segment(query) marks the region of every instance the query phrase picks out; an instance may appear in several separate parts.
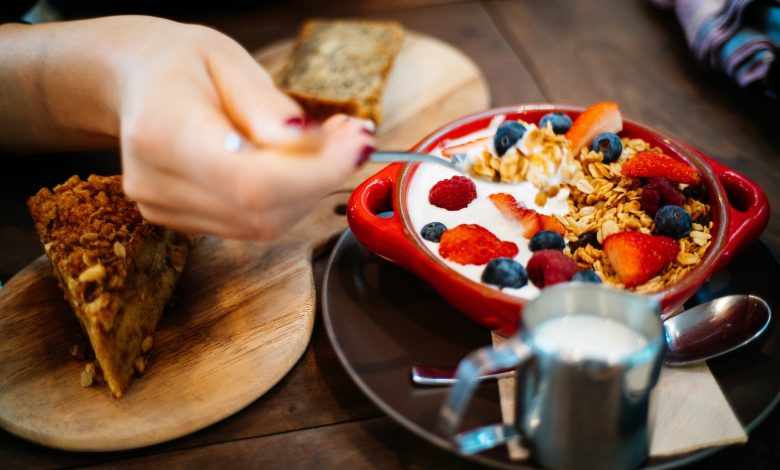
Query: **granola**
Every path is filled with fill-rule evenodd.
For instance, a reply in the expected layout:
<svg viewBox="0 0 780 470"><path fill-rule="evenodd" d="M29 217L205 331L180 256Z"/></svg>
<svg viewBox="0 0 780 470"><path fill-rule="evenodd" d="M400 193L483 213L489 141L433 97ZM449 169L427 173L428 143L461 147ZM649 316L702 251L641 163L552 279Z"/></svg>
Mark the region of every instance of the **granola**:
<svg viewBox="0 0 780 470"><path fill-rule="evenodd" d="M559 219L566 228L565 238L570 242L574 242L588 232L594 232L599 244L608 236L614 233L632 231L650 234L655 231L655 221L640 207L641 192L639 179L622 176L621 169L623 162L641 152L647 151L661 153L660 149L640 139L622 138L623 152L616 162L604 164L600 153L583 148L576 161L584 178L570 186L569 213ZM675 261L657 276L633 289L640 292L652 292L660 290L682 278L701 261L711 243L712 222L708 220L709 205L687 196L683 207L693 220L692 229L688 235L679 239L680 251ZM625 287L598 245L589 244L572 250L569 246L564 250L584 269L593 269L606 284L621 288Z"/></svg>

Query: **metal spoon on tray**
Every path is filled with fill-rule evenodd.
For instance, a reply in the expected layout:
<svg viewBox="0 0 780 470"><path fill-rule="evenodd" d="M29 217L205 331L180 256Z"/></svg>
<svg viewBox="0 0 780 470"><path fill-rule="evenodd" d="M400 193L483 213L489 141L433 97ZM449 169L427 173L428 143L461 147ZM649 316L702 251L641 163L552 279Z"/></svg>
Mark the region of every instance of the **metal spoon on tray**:
<svg viewBox="0 0 780 470"><path fill-rule="evenodd" d="M771 320L771 309L763 299L753 295L733 295L711 300L684 311L663 322L667 347L665 352L664 363L669 366L684 366L702 362L728 353L748 344L756 339L765 331ZM415 365L412 369L412 381L420 385L448 385L454 383L456 368ZM483 379L508 377L514 374L514 370L510 369L483 376Z"/></svg>

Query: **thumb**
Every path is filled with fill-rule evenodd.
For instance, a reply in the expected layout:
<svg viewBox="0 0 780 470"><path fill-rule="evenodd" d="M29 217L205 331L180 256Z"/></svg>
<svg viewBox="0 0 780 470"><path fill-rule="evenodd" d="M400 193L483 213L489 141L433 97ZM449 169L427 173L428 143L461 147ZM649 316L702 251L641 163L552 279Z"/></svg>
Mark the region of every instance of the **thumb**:
<svg viewBox="0 0 780 470"><path fill-rule="evenodd" d="M304 132L316 127L313 122L307 119L296 102L277 89L268 73L242 48L236 44L234 48L208 57L209 71L223 104L227 116L238 129L252 142L259 145L284 146L291 145L302 136Z"/></svg>

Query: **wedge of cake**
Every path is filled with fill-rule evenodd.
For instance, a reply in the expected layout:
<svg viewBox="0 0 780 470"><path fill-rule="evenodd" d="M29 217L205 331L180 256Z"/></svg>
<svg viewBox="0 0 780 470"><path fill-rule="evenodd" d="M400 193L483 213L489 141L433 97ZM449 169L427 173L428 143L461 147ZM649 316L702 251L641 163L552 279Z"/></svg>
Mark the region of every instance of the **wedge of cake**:
<svg viewBox="0 0 780 470"><path fill-rule="evenodd" d="M134 203L126 198L122 190L121 176L91 176L86 182L75 176L52 190L44 188L28 200L28 206L60 287L89 339L98 367L88 363L82 376L82 386L88 386L93 381L92 373L103 378L115 397L120 397L126 392L136 373L142 373L146 365L147 355L152 346L155 331L165 306L172 294L195 238L144 221Z"/></svg>
<svg viewBox="0 0 780 470"><path fill-rule="evenodd" d="M373 120L378 125L381 121L381 97L387 77L404 38L404 30L400 24L390 21L350 20L309 20L301 27L294 50L277 80L279 87L298 102L310 117L321 120L333 114L342 113Z"/></svg>

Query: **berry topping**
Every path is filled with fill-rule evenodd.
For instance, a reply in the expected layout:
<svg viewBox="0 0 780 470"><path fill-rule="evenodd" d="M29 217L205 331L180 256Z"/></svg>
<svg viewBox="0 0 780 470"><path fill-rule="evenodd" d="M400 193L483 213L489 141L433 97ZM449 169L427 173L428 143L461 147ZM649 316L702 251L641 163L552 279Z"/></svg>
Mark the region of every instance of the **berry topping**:
<svg viewBox="0 0 780 470"><path fill-rule="evenodd" d="M695 222L705 227L708 227L711 221L711 219L709 215L705 213L706 214L701 214L696 220Z"/></svg>
<svg viewBox="0 0 780 470"><path fill-rule="evenodd" d="M501 240L488 230L476 224L462 224L444 232L440 238L439 253L443 258L464 265L469 264L480 265L498 257L505 257L512 258L518 254L518 248L515 243Z"/></svg>
<svg viewBox="0 0 780 470"><path fill-rule="evenodd" d="M551 215L539 214L539 218L541 222L541 229L557 233L561 235L565 235L566 231L564 226L558 219Z"/></svg>
<svg viewBox="0 0 780 470"><path fill-rule="evenodd" d="M443 224L439 222L430 222L424 226L421 230L420 234L424 239L438 244L443 233L448 228Z"/></svg>
<svg viewBox="0 0 780 470"><path fill-rule="evenodd" d="M562 251L565 247L565 242L562 236L558 233L546 230L542 230L535 234L531 239L529 243L529 249L533 252L548 249L557 250Z"/></svg>
<svg viewBox="0 0 780 470"><path fill-rule="evenodd" d="M524 267L516 261L510 258L500 257L492 260L488 262L482 274L481 279L484 283L498 286L500 288L508 287L511 288L520 288L526 285L528 281L528 276Z"/></svg>
<svg viewBox="0 0 780 470"><path fill-rule="evenodd" d="M601 279L595 271L589 269L587 270L581 270L574 274L571 280L574 281L596 283L603 283Z"/></svg>
<svg viewBox="0 0 780 470"><path fill-rule="evenodd" d="M508 121L501 124L498 128L494 138L494 145L496 153L500 158L502 156L522 138L526 130L525 126L516 121Z"/></svg>
<svg viewBox="0 0 780 470"><path fill-rule="evenodd" d="M570 281L579 268L576 262L571 258L560 251L554 250L542 250L534 253L529 260L527 264L527 271L529 279L539 288Z"/></svg>
<svg viewBox="0 0 780 470"><path fill-rule="evenodd" d="M663 177L655 177L650 179L648 183L642 187L640 198L641 208L651 216L655 216L659 209L666 205L681 205L685 202L683 195L676 186Z"/></svg>
<svg viewBox="0 0 780 470"><path fill-rule="evenodd" d="M598 249L600 249L601 245L598 240L596 231L592 231L590 232L586 232L580 235L576 241L570 242L569 241L568 245L572 253L581 247L585 247L589 245L593 246Z"/></svg>
<svg viewBox="0 0 780 470"><path fill-rule="evenodd" d="M606 237L603 243L603 249L611 265L626 287L634 287L644 283L656 276L672 261L676 258L679 251L679 245L677 241L668 237L645 234L638 232L620 232Z"/></svg>
<svg viewBox="0 0 780 470"><path fill-rule="evenodd" d="M529 209L518 203L512 195L505 193L494 193L489 196L489 198L506 219L517 221L521 226L523 238L532 238L538 231L542 229L542 222L538 213L531 209Z"/></svg>
<svg viewBox="0 0 780 470"><path fill-rule="evenodd" d="M461 144L445 148L441 152L444 157L453 157L451 156L467 153L472 149L479 147L483 147L487 148L491 137L484 137L478 139Z"/></svg>
<svg viewBox="0 0 780 470"><path fill-rule="evenodd" d="M585 147L590 144L594 137L604 132L610 132L617 133L622 130L622 117L619 109L616 103L612 102L600 102L591 106L581 113L574 121L571 127L566 133L566 137L571 144L571 149L574 155L578 156L581 148Z"/></svg>
<svg viewBox="0 0 780 470"><path fill-rule="evenodd" d="M648 151L644 151L636 155L623 164L622 169L622 175L630 177L650 178L659 176L664 177L673 182L697 185L702 181L696 169L684 162L662 154Z"/></svg>
<svg viewBox="0 0 780 470"><path fill-rule="evenodd" d="M548 113L541 118L539 122L539 127L542 128L547 127L548 123L552 126L552 129L555 134L564 134L572 127L572 120L569 116L562 113Z"/></svg>
<svg viewBox="0 0 780 470"><path fill-rule="evenodd" d="M692 226L691 216L681 207L674 205L668 205L661 208L655 216L655 223L656 233L678 239L683 237L690 233Z"/></svg>
<svg viewBox="0 0 780 470"><path fill-rule="evenodd" d="M695 186L691 185L687 186L683 189L683 195L688 198L707 203L707 193L706 188L702 185Z"/></svg>
<svg viewBox="0 0 780 470"><path fill-rule="evenodd" d="M604 132L594 138L590 145L590 150L601 153L603 158L602 161L605 163L611 163L617 161L621 155L623 150L623 146L619 137L614 132Z"/></svg>
<svg viewBox="0 0 780 470"><path fill-rule="evenodd" d="M441 208L452 211L463 209L472 201L476 198L476 186L472 180L463 176L455 176L451 178L439 181L432 187L429 193L429 202L434 205Z"/></svg>

